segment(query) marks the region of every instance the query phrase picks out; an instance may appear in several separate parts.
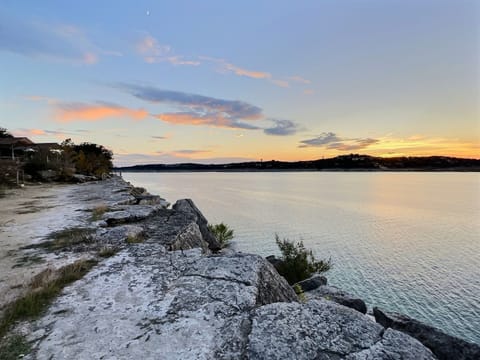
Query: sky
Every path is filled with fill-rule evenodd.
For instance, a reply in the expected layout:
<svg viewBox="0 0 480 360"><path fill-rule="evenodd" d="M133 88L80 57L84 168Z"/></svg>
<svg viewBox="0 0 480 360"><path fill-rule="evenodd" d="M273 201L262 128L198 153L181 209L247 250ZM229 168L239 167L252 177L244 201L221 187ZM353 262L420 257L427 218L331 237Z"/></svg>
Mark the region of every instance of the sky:
<svg viewBox="0 0 480 360"><path fill-rule="evenodd" d="M60 142L69 137L76 143L91 142L103 145L113 151L115 165L192 162L213 163L268 160L308 160L353 153L381 156L417 156L438 155L480 158L480 2L475 0L322 0L305 1L261 0L224 1L202 0L70 1L2 0L0 11L0 125L16 136L26 136L37 142Z"/></svg>

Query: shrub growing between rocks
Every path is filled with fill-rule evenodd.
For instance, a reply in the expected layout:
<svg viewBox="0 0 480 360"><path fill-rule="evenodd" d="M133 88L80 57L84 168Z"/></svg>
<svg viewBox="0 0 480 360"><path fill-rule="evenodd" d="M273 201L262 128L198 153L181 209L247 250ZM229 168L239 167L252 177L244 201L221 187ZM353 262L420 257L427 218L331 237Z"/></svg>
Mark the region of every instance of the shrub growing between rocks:
<svg viewBox="0 0 480 360"><path fill-rule="evenodd" d="M228 247L230 240L233 239L234 235L234 231L222 222L223 223L213 225L211 224L208 225L209 230L210 230L220 244L222 248Z"/></svg>
<svg viewBox="0 0 480 360"><path fill-rule="evenodd" d="M307 250L302 241L296 242L296 243L287 239L281 240L277 234L275 236L275 240L282 254L281 261L275 266L280 275L282 275L291 285L308 278L314 274L328 271L332 266L331 259L325 260L316 260L313 254L312 250Z"/></svg>

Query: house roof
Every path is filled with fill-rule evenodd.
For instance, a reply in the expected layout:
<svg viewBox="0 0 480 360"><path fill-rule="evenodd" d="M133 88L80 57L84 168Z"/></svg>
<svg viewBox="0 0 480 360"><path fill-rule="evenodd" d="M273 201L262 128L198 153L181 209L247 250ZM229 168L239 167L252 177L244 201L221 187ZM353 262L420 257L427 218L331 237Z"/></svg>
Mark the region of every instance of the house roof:
<svg viewBox="0 0 480 360"><path fill-rule="evenodd" d="M34 145L35 143L26 137L14 137L12 138L0 138L0 145L5 145L12 146L10 145L17 146L22 146Z"/></svg>
<svg viewBox="0 0 480 360"><path fill-rule="evenodd" d="M61 145L57 143L36 143L32 146L41 149L60 149L61 147Z"/></svg>

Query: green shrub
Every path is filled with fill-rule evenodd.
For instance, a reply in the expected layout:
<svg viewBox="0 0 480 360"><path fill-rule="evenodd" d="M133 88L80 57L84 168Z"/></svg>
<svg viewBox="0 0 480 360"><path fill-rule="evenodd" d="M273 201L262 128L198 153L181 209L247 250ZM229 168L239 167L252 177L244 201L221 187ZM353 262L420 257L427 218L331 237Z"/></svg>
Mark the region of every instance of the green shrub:
<svg viewBox="0 0 480 360"><path fill-rule="evenodd" d="M230 241L234 237L234 233L233 229L229 229L227 225L226 225L222 222L223 223L213 225L209 224L208 227L209 229L215 237L220 244L221 247L224 248L228 246Z"/></svg>
<svg viewBox="0 0 480 360"><path fill-rule="evenodd" d="M275 240L282 254L281 261L276 267L279 274L283 276L291 285L310 277L314 274L328 271L332 266L331 259L325 260L316 260L313 254L312 250L306 250L302 241L296 242L290 241L286 239L281 240L277 234L275 236Z"/></svg>

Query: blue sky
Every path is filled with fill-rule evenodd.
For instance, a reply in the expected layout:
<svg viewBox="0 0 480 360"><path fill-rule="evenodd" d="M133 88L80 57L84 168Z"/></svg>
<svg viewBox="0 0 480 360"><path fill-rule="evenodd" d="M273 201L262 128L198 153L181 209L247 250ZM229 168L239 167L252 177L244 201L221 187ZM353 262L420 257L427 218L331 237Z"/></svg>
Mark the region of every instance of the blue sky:
<svg viewBox="0 0 480 360"><path fill-rule="evenodd" d="M69 136L76 142L89 141L103 144L114 151L116 164L195 161L210 162L268 159L289 160L311 159L354 152L385 156L406 155L447 155L477 157L480 152L479 65L480 6L478 1L409 0L265 1L146 1L122 2L8 1L4 0L0 12L0 125L19 135L28 136L36 141L60 141Z"/></svg>

